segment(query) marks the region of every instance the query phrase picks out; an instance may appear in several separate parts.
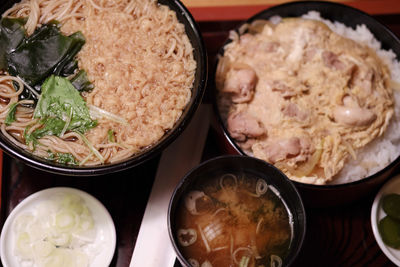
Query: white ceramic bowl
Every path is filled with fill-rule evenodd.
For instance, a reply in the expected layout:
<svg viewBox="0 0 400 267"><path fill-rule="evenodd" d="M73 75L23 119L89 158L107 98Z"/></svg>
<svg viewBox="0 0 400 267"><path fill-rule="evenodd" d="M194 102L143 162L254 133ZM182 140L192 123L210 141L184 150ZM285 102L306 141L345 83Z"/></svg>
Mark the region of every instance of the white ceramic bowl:
<svg viewBox="0 0 400 267"><path fill-rule="evenodd" d="M386 256L394 263L398 266L400 266L400 250L392 248L386 245L383 241L379 232L378 227L378 223L381 219L385 217L386 215L382 208L381 201L382 197L386 195L391 193L395 193L400 194L400 175L397 175L384 184L384 185L380 190L376 196L373 203L371 213L371 223L373 232L376 240L379 246Z"/></svg>
<svg viewBox="0 0 400 267"><path fill-rule="evenodd" d="M91 195L83 191L77 189L64 187L56 187L36 192L25 199L15 207L8 217L3 227L0 238L0 254L2 263L4 267L19 267L20 265L18 258L14 255L14 251L16 235L13 229L14 222L19 215L33 209L41 202L59 193L66 193L78 195L82 198L89 209L95 222L97 234L94 242L99 245L100 249L99 253L97 253L90 265L90 267L105 267L109 265L113 257L116 245L116 233L114 224L112 218L107 210L102 203Z"/></svg>

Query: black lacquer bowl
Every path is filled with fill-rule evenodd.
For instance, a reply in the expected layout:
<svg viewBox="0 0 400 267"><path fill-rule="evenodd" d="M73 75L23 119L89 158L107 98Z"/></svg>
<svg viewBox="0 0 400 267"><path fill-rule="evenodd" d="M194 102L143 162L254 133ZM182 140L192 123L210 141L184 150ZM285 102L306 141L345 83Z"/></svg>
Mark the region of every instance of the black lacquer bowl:
<svg viewBox="0 0 400 267"><path fill-rule="evenodd" d="M369 15L361 11L345 5L330 2L314 1L306 1L302 2L293 2L272 7L257 14L243 23L250 23L255 20L264 19L268 19L276 15L283 17L298 17L312 10L318 11L323 18L333 21L337 21L343 23L348 27L354 28L358 25L364 24L374 35L377 40L380 41L383 49L387 50L391 49L397 56L397 60L400 60L400 43L399 38L386 27ZM334 206L353 202L369 195L376 190L385 180L391 176L398 166L400 162L400 157L397 157L392 163L380 171L364 179L344 184L330 185L314 185L297 182L294 183L300 192L306 206L319 207ZM224 125L218 110L216 98L216 90L214 90L213 95L214 112L218 123L216 127L217 138L221 148L225 153L245 155L244 151L236 144ZM215 89L215 79L211 76L211 82ZM224 54L223 46L219 52L220 56ZM218 62L216 62L213 74L214 75ZM228 39L224 45L230 42Z"/></svg>
<svg viewBox="0 0 400 267"><path fill-rule="evenodd" d="M196 167L186 174L177 186L171 198L168 211L168 229L170 238L175 251L179 260L183 266L190 266L188 262L181 253L178 244L176 234L177 233L176 222L177 211L181 204L186 193L197 188L202 185L207 177L215 177L215 175L222 175L228 173L246 175L263 179L267 182L268 185L276 188L285 203L287 208L293 219L293 236L289 248L289 253L283 261L283 266L287 266L291 265L297 256L302 246L306 230L306 216L302 200L296 188L290 180L279 170L272 165L256 158L238 155L227 155L208 160Z"/></svg>
<svg viewBox="0 0 400 267"><path fill-rule="evenodd" d="M98 166L84 167L70 166L54 163L39 157L35 156L28 152L21 149L13 144L0 133L0 148L8 154L18 159L31 166L45 171L63 175L84 176L91 176L105 174L120 171L136 166L157 155L161 152L174 140L178 137L189 123L202 100L207 80L207 58L206 49L198 26L185 6L178 0L159 0L159 4L167 5L171 10L175 11L178 19L185 27L186 32L193 47L194 58L197 64L191 98L180 118L175 124L159 141L136 154L124 160L110 164L106 164ZM7 1L1 4L0 11L2 13L18 1Z"/></svg>

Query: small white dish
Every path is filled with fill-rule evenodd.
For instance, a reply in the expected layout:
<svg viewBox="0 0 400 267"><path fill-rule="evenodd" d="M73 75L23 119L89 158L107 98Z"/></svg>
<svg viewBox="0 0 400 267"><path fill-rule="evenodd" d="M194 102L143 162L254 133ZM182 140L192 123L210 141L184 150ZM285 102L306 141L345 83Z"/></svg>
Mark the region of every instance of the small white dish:
<svg viewBox="0 0 400 267"><path fill-rule="evenodd" d="M96 254L89 266L92 267L107 267L111 263L114 253L116 245L116 233L114 224L112 218L107 210L102 203L91 195L83 191L77 189L65 187L55 187L37 192L31 195L18 204L9 215L2 229L0 239L0 254L2 263L4 267L17 267L21 265L18 259L14 254L15 234L13 230L14 221L19 215L33 209L41 202L57 194L64 193L76 194L82 198L89 209L95 222L97 233L96 238L94 242L99 242L100 252Z"/></svg>
<svg viewBox="0 0 400 267"><path fill-rule="evenodd" d="M378 222L387 215L383 210L381 205L381 201L382 197L386 195L391 193L395 193L400 194L400 175L397 175L384 184L384 186L380 190L376 196L373 203L371 213L371 222L373 233L378 244L381 249L384 253L392 262L398 266L400 266L400 250L392 248L386 245L383 241L379 232L378 227Z"/></svg>

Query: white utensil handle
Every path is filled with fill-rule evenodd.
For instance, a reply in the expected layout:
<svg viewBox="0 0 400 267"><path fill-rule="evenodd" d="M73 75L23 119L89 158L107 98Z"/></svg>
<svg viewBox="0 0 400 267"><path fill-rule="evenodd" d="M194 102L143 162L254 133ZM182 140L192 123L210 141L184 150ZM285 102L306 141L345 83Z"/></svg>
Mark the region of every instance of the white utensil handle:
<svg viewBox="0 0 400 267"><path fill-rule="evenodd" d="M209 127L211 106L202 104L199 108L191 122L186 129L177 140L170 145L162 154L152 189L146 208L137 239L130 265L130 267L171 267L175 263L176 256L169 238L167 226L167 216L169 201L176 186L180 180L186 173L200 162L205 142Z"/></svg>

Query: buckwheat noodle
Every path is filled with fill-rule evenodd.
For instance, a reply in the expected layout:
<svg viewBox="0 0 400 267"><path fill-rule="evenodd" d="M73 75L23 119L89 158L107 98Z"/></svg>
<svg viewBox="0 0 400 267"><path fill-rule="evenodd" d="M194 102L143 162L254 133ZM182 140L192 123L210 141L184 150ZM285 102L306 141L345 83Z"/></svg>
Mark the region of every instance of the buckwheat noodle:
<svg viewBox="0 0 400 267"><path fill-rule="evenodd" d="M81 165L95 165L120 161L155 143L175 124L190 99L196 64L193 58L193 49L182 25L178 22L175 12L153 0L140 0L136 1L118 0L113 1L101 0L24 0L7 10L2 17L28 17L25 27L28 35L32 34L37 27L57 19L61 24L61 30L66 36L80 30L87 41L78 55L79 68L85 70L94 87L91 92L82 94L94 118L98 119L98 125L83 135L75 132L67 132L61 136L44 136L34 148L32 143L28 145L24 139L24 131L32 132L42 126L38 119L33 118L33 108L28 108L24 105L17 105L16 120L10 126L4 123L11 106L19 101L18 96L23 92L24 82L17 77L10 76L5 72L0 72L0 123L1 131L12 143L41 157L48 157L49 153L71 153ZM32 100L22 100L18 104L33 104ZM17 92L14 88L12 82L19 84ZM110 130L114 137L112 141L109 137Z"/></svg>

